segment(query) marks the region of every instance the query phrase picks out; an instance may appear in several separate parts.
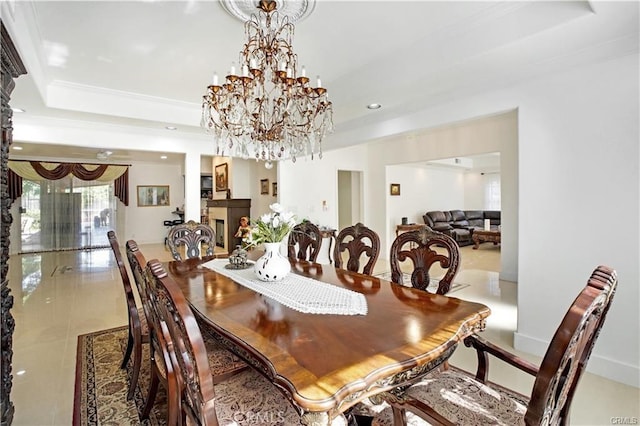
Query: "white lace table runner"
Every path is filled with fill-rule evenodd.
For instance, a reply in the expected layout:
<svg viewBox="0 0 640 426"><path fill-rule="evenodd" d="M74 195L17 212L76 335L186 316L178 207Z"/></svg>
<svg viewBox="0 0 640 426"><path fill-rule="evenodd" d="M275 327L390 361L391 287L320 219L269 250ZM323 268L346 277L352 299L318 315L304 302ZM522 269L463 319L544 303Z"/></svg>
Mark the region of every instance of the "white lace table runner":
<svg viewBox="0 0 640 426"><path fill-rule="evenodd" d="M288 274L282 281L272 282L265 282L258 279L255 275L253 267L243 270L235 270L225 269L228 259L214 259L201 265L232 279L242 285L256 292L273 299L290 308L303 313L349 315L366 315L368 310L366 300L362 294L313 279L292 273Z"/></svg>

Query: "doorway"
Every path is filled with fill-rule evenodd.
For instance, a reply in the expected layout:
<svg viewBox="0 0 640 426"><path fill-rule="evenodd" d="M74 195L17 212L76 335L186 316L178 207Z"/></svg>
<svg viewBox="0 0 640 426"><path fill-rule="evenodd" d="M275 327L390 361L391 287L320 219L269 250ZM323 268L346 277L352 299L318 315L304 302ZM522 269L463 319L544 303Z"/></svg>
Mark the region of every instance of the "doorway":
<svg viewBox="0 0 640 426"><path fill-rule="evenodd" d="M340 230L363 221L362 213L363 211L363 175L361 171L343 170L338 170L338 229Z"/></svg>
<svg viewBox="0 0 640 426"><path fill-rule="evenodd" d="M21 253L110 247L107 236L108 230L116 230L117 204L113 195L113 183L80 180L74 177L57 180L32 181L24 179L20 210L21 232Z"/></svg>

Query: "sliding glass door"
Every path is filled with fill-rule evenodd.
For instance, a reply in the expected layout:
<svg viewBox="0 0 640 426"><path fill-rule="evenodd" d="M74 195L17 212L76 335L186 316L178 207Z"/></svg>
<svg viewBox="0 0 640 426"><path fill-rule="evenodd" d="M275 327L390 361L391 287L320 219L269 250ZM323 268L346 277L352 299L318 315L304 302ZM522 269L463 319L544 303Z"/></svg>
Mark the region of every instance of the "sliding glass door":
<svg viewBox="0 0 640 426"><path fill-rule="evenodd" d="M114 190L112 182L84 181L69 175L69 177L57 180L45 180L37 181L23 180L23 192L21 200L22 252L34 252L108 247L107 232L112 229L118 232L116 219L118 203L113 194Z"/></svg>

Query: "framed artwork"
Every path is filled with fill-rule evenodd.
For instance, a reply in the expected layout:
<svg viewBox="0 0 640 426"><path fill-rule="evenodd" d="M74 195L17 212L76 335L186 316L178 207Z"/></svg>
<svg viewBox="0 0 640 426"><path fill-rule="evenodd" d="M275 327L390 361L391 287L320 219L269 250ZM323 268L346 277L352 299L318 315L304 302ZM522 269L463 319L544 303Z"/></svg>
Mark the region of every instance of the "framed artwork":
<svg viewBox="0 0 640 426"><path fill-rule="evenodd" d="M400 194L400 184L390 184L390 195L393 196L399 196Z"/></svg>
<svg viewBox="0 0 640 426"><path fill-rule="evenodd" d="M269 194L269 180L267 179L263 179L261 180L260 181L260 188L261 194Z"/></svg>
<svg viewBox="0 0 640 426"><path fill-rule="evenodd" d="M169 185L164 185L160 186L156 185L137 185L137 204L139 207L162 206L170 206Z"/></svg>
<svg viewBox="0 0 640 426"><path fill-rule="evenodd" d="M220 192L228 190L228 163L223 163L215 166L215 188L216 192Z"/></svg>
<svg viewBox="0 0 640 426"><path fill-rule="evenodd" d="M277 196L277 182L273 182L272 185L272 194L274 197Z"/></svg>

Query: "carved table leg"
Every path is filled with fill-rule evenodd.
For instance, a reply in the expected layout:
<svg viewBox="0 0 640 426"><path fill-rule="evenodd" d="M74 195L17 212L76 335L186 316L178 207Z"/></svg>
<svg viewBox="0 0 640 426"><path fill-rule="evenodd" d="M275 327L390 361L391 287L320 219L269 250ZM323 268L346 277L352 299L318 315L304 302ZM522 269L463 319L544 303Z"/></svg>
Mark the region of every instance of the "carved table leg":
<svg viewBox="0 0 640 426"><path fill-rule="evenodd" d="M477 250L479 248L480 240L479 236L475 235L473 235L472 239L474 243L474 245L472 249Z"/></svg>

